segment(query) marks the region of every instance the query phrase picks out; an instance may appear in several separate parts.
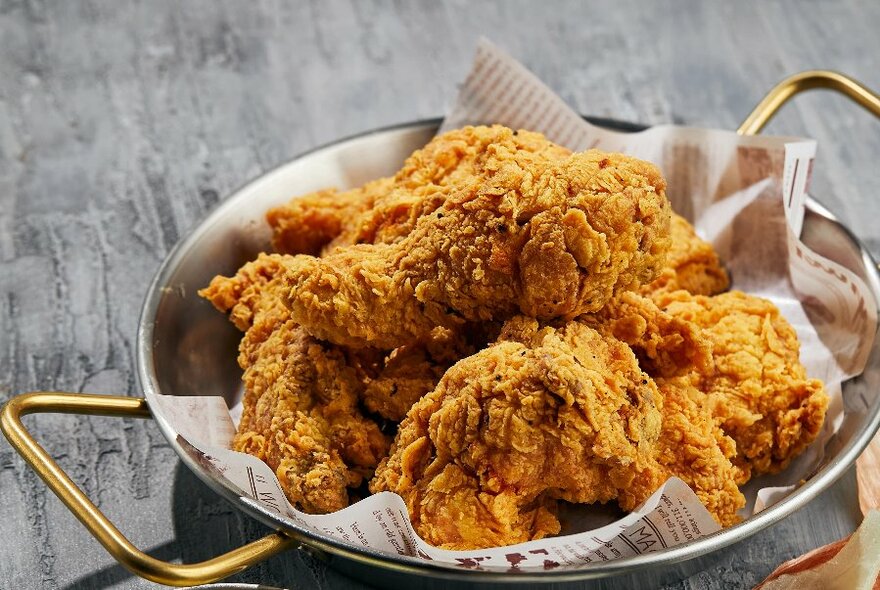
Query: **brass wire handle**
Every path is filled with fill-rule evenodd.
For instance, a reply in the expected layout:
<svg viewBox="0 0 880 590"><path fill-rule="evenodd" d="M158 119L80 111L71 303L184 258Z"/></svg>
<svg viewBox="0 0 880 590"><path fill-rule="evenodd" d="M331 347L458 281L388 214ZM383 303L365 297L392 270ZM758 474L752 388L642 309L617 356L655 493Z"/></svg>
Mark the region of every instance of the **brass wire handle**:
<svg viewBox="0 0 880 590"><path fill-rule="evenodd" d="M176 564L161 561L138 550L86 496L21 424L21 416L33 413L61 413L121 417L152 418L145 399L128 397L65 393L36 392L19 395L9 400L0 412L0 428L13 447L87 529L119 563L137 575L155 582L175 586L187 586L213 582L229 576L281 552L297 547L300 542L284 533L276 532L218 557L196 564ZM771 89L736 131L741 135L753 135L758 133L785 103L798 93L817 88L834 90L847 96L880 118L880 96L853 79L833 71L815 70L796 74L784 80ZM873 444L880 444L880 435Z"/></svg>
<svg viewBox="0 0 880 590"><path fill-rule="evenodd" d="M829 70L811 70L795 74L783 80L770 90L739 127L736 132L741 135L757 135L783 105L796 95L802 92L813 89L822 89L833 90L846 96L880 118L880 96L849 76Z"/></svg>
<svg viewBox="0 0 880 590"><path fill-rule="evenodd" d="M188 586L213 582L237 573L256 563L296 546L298 541L280 532L276 532L222 555L203 562L191 564L178 564L161 561L137 549L114 525L69 477L27 430L21 420L24 415L35 413L64 413L115 417L148 418L152 416L144 398L49 392L38 392L19 395L9 400L0 412L0 428L13 447L86 528L120 564L137 575L158 583L175 586Z"/></svg>

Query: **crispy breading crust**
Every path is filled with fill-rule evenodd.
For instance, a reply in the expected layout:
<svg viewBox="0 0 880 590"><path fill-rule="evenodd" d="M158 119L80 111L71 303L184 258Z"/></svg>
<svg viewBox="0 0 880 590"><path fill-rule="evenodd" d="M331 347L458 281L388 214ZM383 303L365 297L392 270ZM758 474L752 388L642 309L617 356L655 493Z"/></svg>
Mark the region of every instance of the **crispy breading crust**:
<svg viewBox="0 0 880 590"><path fill-rule="evenodd" d="M642 292L648 295L661 292L670 292L682 289L696 295L710 296L722 293L729 288L729 277L712 246L700 238L691 224L681 216L673 213L670 226L671 240L671 248L668 254L666 263L659 276L652 282L642 287Z"/></svg>
<svg viewBox="0 0 880 590"><path fill-rule="evenodd" d="M621 343L607 339L585 325L574 322L560 329L542 328L531 318L515 318L502 330L501 341L450 367L435 390L415 404L401 425L389 458L383 461L370 485L372 492L391 490L404 496L417 531L428 542L446 548L471 548L506 545L557 533L560 525L553 515L553 498L576 502L605 502L615 500L626 509L633 509L662 483L653 459L660 428L659 394L653 382L640 370L631 351Z"/></svg>
<svg viewBox="0 0 880 590"><path fill-rule="evenodd" d="M438 325L454 329L466 321L502 320L519 312L541 319L566 318L601 309L615 293L635 287L656 277L669 247L668 228L670 209L664 193L665 184L658 170L648 163L618 154L609 154L593 150L572 155L560 161L513 149L502 142L487 145L486 177L471 177L449 186L426 185L427 198L441 204L429 214L418 215L410 232L394 243L361 244L336 248L321 258L299 256L286 260L290 290L287 302L295 320L315 336L339 344L356 347L371 346L389 349L423 339Z"/></svg>
<svg viewBox="0 0 880 590"><path fill-rule="evenodd" d="M266 213L266 219L273 231L272 244L275 251L284 254L303 254L318 255L329 243L335 239L361 214L373 207L377 198L388 193L394 185L393 179L383 178L368 183L361 187L346 191L340 192L335 189L325 189L297 197L284 205L272 208Z"/></svg>
<svg viewBox="0 0 880 590"><path fill-rule="evenodd" d="M466 329L457 332L437 327L426 341L405 345L388 352L377 349L348 349L347 354L351 364L357 368L365 385L361 398L366 408L370 411L395 422L401 421L415 402L435 387L446 370L458 360L475 352L485 344L478 331ZM477 340L471 332L477 332Z"/></svg>
<svg viewBox="0 0 880 590"><path fill-rule="evenodd" d="M578 320L598 330L606 336L615 338L629 345L636 354L642 367L652 376L672 376L690 372L696 367L705 372L710 372L714 369L710 343L704 336L700 328L691 322L673 316L663 311L650 299L633 292L625 292L616 297L598 313L581 316Z"/></svg>
<svg viewBox="0 0 880 590"><path fill-rule="evenodd" d="M807 378L805 369L799 359L799 342L793 329L770 301L734 291L712 297L694 296L684 291L657 295L656 301L667 313L699 325L712 344L714 370L710 373L697 369L690 375L690 383L705 395L701 403L710 408L718 424L736 443L737 453L733 463L741 470L740 484L761 473L776 473L783 469L816 438L824 421L829 399L820 380Z"/></svg>
<svg viewBox="0 0 880 590"><path fill-rule="evenodd" d="M486 166L492 155L491 146L502 146L522 156L528 154L548 160L562 160L571 154L570 150L549 142L540 134L527 131L515 132L501 126L487 127L469 127L451 131L436 137L423 148L411 154L394 177L376 180L358 188L342 192L330 189L296 197L286 204L272 209L267 213L267 220L273 231L273 246L280 253L317 255L320 251L328 252L336 247L364 243L391 243L403 237L412 230L417 218L430 213L443 203L444 194L430 187L466 184L493 173Z"/></svg>
<svg viewBox="0 0 880 590"><path fill-rule="evenodd" d="M679 477L691 487L719 524L728 526L739 521L737 510L745 505L745 499L736 485L742 474L731 462L736 453L735 442L716 425L710 409L699 400L703 393L689 385L689 374L696 370L711 375L714 371L711 341L701 328L692 322L662 310L651 300L634 292L626 292L617 297L598 313L581 317L577 320L593 327L608 338L615 338L629 345L638 358L640 366L655 379L663 399L662 427L656 460L665 480L669 476Z"/></svg>
<svg viewBox="0 0 880 590"><path fill-rule="evenodd" d="M681 378L665 379L660 378L657 383L663 398L663 423L658 448L657 461L670 475L678 477L687 483L719 524L729 526L741 521L736 512L745 505L745 498L739 490L736 482L742 478L739 469L733 465L732 460L736 453L736 444L715 424L711 411L701 403L702 393L682 382Z"/></svg>

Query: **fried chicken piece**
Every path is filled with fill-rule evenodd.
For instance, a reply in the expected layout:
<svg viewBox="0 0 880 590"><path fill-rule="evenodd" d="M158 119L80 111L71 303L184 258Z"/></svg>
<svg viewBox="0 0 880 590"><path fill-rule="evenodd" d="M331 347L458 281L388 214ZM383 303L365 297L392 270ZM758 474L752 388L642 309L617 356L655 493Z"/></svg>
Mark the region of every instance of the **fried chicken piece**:
<svg viewBox="0 0 880 590"><path fill-rule="evenodd" d="M291 288L287 302L293 317L314 336L342 345L390 349L425 338L437 325L456 330L466 321L503 320L520 312L543 320L566 318L601 309L614 294L652 280L659 271L668 248L669 207L663 179L654 165L622 155L590 150L558 161L489 145L486 166L495 173L470 186L431 187L442 203L434 212L417 218L411 231L395 243L365 244L336 248L321 258L298 256L288 259L286 276Z"/></svg>
<svg viewBox="0 0 880 590"><path fill-rule="evenodd" d="M338 510L348 505L347 487L356 487L369 475L387 451L389 442L376 423L363 415L357 405L364 386L340 349L312 338L290 318L281 298L284 285L280 279L281 255L260 255L258 259L243 266L233 278L217 277L200 293L222 311L230 311L231 321L245 333L240 346L239 362L244 371L245 390L242 415L232 448L259 457L275 470L284 491L291 503L307 512L320 513Z"/></svg>
<svg viewBox="0 0 880 590"><path fill-rule="evenodd" d="M702 393L689 385L688 379L675 379L697 370L705 374L712 374L714 367L711 342L699 326L683 318L674 316L660 309L652 300L633 292L625 292L615 298L598 313L582 316L577 320L594 328L607 337L617 339L629 345L638 358L640 366L655 379L663 398L662 425L657 460L668 476L677 476L691 487L719 524L729 526L739 521L736 511L746 503L737 486L741 472L730 462L736 452L735 444L715 423L711 412L698 402Z"/></svg>
<svg viewBox="0 0 880 590"><path fill-rule="evenodd" d="M515 132L498 125L490 127L466 127L437 136L423 148L413 153L394 177L371 182L363 187L339 193L333 189L302 196L269 211L266 218L273 230L273 245L278 252L290 254L318 254L322 249L326 252L340 246L362 243L392 243L411 231L417 218L430 213L442 203L444 194L431 187L473 183L495 172L485 164L492 158L492 150L503 149L517 153L522 157L529 153L539 158L560 160L570 155L570 151L549 141L540 134L526 131Z"/></svg>
<svg viewBox="0 0 880 590"><path fill-rule="evenodd" d="M740 470L730 462L736 454L736 444L716 425L710 410L701 404L702 393L680 378L666 379L659 378L656 382L663 397L662 427L658 448L657 460L667 472L668 476L675 476L687 483L719 524L723 526L730 526L740 521L737 511L745 505L745 498L737 486L737 482L741 477Z"/></svg>
<svg viewBox="0 0 880 590"><path fill-rule="evenodd" d="M557 533L561 527L554 515L554 499L585 503L615 501L630 511L662 484L662 471L653 459L660 430L659 394L652 380L640 370L634 355L624 344L604 337L587 326L574 321L561 328L541 328L533 318L516 317L506 325L498 342L455 364L444 375L436 389L416 403L401 424L389 457L381 463L370 485L371 492L394 491L405 499L416 531L428 543L452 550L508 545Z"/></svg>
<svg viewBox="0 0 880 590"><path fill-rule="evenodd" d="M652 377L668 377L689 373L696 367L705 373L712 373L713 363L710 343L700 328L693 323L663 311L650 299L634 292L623 292L597 313L581 316L578 320L592 327L607 336L615 338L629 345L639 359L640 366Z"/></svg>
<svg viewBox="0 0 880 590"><path fill-rule="evenodd" d="M370 411L395 422L401 421L414 403L434 388L447 369L458 360L474 353L480 346L467 337L469 330L453 331L437 327L430 335L427 341L402 346L388 353L377 349L358 349L349 351L349 359L359 370L365 385L361 398L366 408Z"/></svg>
<svg viewBox="0 0 880 590"><path fill-rule="evenodd" d="M357 406L361 384L352 368L347 365L344 355L309 336L291 320L273 332L259 348L253 363L245 369L244 378L246 391L241 424L233 441L232 449L258 456L274 469L289 500L306 512L317 513L331 512L348 506L347 487L357 487L387 453L388 441L375 423L362 415Z"/></svg>
<svg viewBox="0 0 880 590"><path fill-rule="evenodd" d="M673 213L670 226L671 238L671 245L666 264L659 276L652 282L642 288L643 293L649 295L655 292L670 292L682 289L696 295L710 296L722 293L729 288L729 279L726 271L720 262L717 254L711 245L698 236L693 226L681 216Z"/></svg>
<svg viewBox="0 0 880 590"><path fill-rule="evenodd" d="M383 178L368 183L356 189L340 192L335 189L325 189L295 198L288 203L271 209L266 213L266 219L273 231L272 244L276 251L283 254L303 254L318 255L324 247L342 233L348 224L373 205L376 198L390 191L394 184L392 178Z"/></svg>
<svg viewBox="0 0 880 590"><path fill-rule="evenodd" d="M817 437L823 423L829 399L820 380L807 378L805 369L799 359L799 343L795 331L770 301L734 291L711 297L691 295L684 291L656 295L657 304L673 316L698 324L711 343L715 370L710 373L697 369L686 379L704 394L701 404L709 408L721 429L736 442L737 453L733 462L741 471L740 484L754 475L780 472Z"/></svg>

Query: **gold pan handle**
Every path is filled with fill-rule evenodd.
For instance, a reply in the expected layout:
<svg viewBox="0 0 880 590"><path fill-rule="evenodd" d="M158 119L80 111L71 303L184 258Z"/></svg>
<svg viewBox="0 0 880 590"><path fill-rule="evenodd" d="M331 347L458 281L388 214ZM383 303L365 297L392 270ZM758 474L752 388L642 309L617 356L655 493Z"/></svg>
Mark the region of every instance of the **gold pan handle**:
<svg viewBox="0 0 880 590"><path fill-rule="evenodd" d="M811 70L795 74L783 80L770 90L739 127L736 132L741 135L754 135L759 133L780 108L794 96L807 90L818 89L833 90L846 96L880 118L880 96L849 76L829 70Z"/></svg>
<svg viewBox="0 0 880 590"><path fill-rule="evenodd" d="M9 400L0 412L0 428L13 447L87 529L119 563L137 575L158 583L175 586L188 586L213 582L241 571L253 564L297 546L297 541L280 532L276 532L222 555L200 563L188 564L173 564L156 559L137 549L88 498L30 434L22 423L21 416L34 413L62 413L137 418L150 418L151 414L144 398L49 392L21 394Z"/></svg>

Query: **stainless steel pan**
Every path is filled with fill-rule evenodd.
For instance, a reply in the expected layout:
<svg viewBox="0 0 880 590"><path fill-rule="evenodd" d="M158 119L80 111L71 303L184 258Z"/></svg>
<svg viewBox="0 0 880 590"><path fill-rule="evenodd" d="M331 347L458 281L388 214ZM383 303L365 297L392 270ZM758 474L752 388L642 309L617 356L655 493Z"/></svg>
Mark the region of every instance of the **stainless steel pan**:
<svg viewBox="0 0 880 590"><path fill-rule="evenodd" d="M251 502L191 458L178 441L156 399L157 394L184 395L223 395L231 407L240 395L240 372L234 361L241 333L195 293L217 273L228 275L269 247L269 232L262 218L265 210L298 194L331 185L356 185L377 177L392 174L412 151L426 144L437 130L438 119L371 132L334 143L301 156L244 186L220 205L182 240L165 260L152 283L143 308L137 340L138 372L145 399L60 393L34 393L17 396L4 407L0 421L7 438L70 509L119 562L142 577L170 585L189 585L219 580L286 549L301 548L326 558L332 565L374 583L411 587L417 575L423 587L447 585L451 582L482 583L596 581L597 585L637 584L648 571L652 581L679 578L706 566L716 551L740 541L782 519L817 496L849 468L880 426L880 392L873 392L868 413L848 416L822 468L783 501L735 526L671 549L586 567L537 572L488 569L476 571L356 547L304 528L293 527ZM279 531L208 562L184 565L166 563L146 555L133 546L64 473L22 426L20 417L37 411L154 418L178 456L202 481L240 509ZM818 237L834 240L845 255L841 261L865 280L880 302L880 275L869 254L829 211L811 199L804 223L804 240L808 245ZM772 91L740 129L741 133L757 132L781 104L797 90L821 85L844 90L880 115L880 99L852 81L833 74L820 72L791 78ZM866 373L844 385L844 397L862 395L866 384L880 380L880 344L875 344ZM639 129L634 125L597 121L624 130Z"/></svg>

